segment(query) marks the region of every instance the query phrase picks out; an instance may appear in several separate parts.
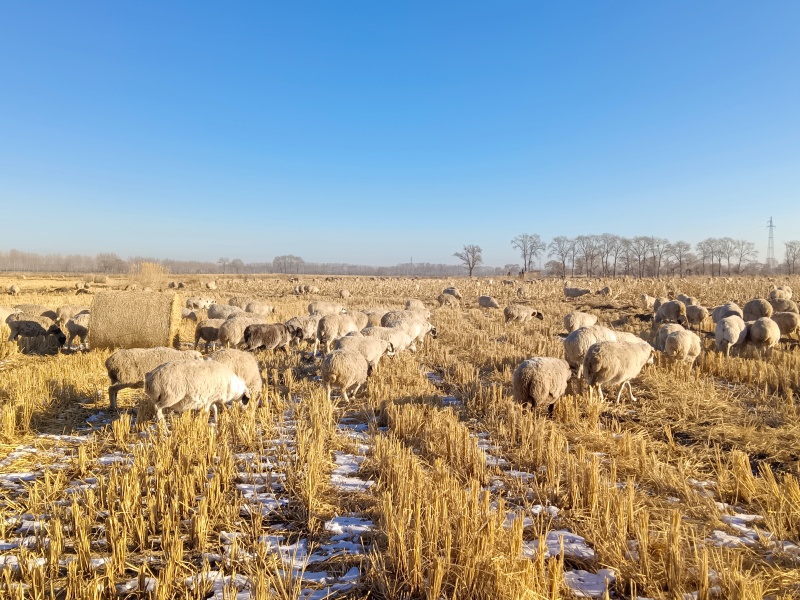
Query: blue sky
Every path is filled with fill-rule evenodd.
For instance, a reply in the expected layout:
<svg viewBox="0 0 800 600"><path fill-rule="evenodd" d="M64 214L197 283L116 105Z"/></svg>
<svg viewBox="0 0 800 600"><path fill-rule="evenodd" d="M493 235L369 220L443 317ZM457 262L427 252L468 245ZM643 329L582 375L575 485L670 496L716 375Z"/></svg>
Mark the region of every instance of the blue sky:
<svg viewBox="0 0 800 600"><path fill-rule="evenodd" d="M767 218L775 217L778 260L784 240L800 238L800 2L593 2L413 3L355 2L209 3L16 2L0 6L0 223L0 249L92 254L96 252L214 260L221 256L255 262L290 252L312 261L390 264L407 261L457 262L451 255L465 243L481 244L487 265L519 262L509 240L524 231L545 237L606 232L696 241L709 236L745 238L756 242L764 259Z"/></svg>

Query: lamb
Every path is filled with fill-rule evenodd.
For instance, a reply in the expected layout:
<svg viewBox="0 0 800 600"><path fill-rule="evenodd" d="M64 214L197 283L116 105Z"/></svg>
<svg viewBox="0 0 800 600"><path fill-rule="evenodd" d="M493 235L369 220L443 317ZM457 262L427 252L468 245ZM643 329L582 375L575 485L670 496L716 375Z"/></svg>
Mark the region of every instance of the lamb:
<svg viewBox="0 0 800 600"><path fill-rule="evenodd" d="M632 402L636 401L629 381L638 376L645 364L652 363L654 350L649 344L642 340L638 342L622 341L613 341L599 342L592 345L586 353L583 364L583 368L587 383L598 388L602 400L603 398L602 385L612 386L621 385L615 402L619 403L623 389L627 383Z"/></svg>
<svg viewBox="0 0 800 600"><path fill-rule="evenodd" d="M11 315L7 318L6 323L10 329L10 335L7 341L14 341L19 337L27 337L27 338L48 336L52 335L56 337L59 346L63 346L66 341L66 336L63 332L53 320L46 317L31 315L23 313L16 313Z"/></svg>
<svg viewBox="0 0 800 600"><path fill-rule="evenodd" d="M88 314L90 310L89 307L70 305L65 305L60 307L56 311L56 321L59 325L63 325L73 317L84 312Z"/></svg>
<svg viewBox="0 0 800 600"><path fill-rule="evenodd" d="M478 302L479 306L483 308L498 309L501 307L500 306L496 299L490 296L483 295L478 297Z"/></svg>
<svg viewBox="0 0 800 600"><path fill-rule="evenodd" d="M593 344L602 341L616 341L617 337L615 332L605 327L596 325L589 327L582 327L571 333L563 340L565 357L571 368L579 379L582 375L583 361L586 353Z"/></svg>
<svg viewBox="0 0 800 600"><path fill-rule="evenodd" d="M405 304L405 310L416 310L425 311L427 310L425 304L421 300L415 299L408 299Z"/></svg>
<svg viewBox="0 0 800 600"><path fill-rule="evenodd" d="M792 312L800 314L797 304L791 299L786 299L779 298L775 299L771 299L769 302L773 308L774 312Z"/></svg>
<svg viewBox="0 0 800 600"><path fill-rule="evenodd" d="M660 305L656 312L654 320L654 325L667 322L676 322L682 324L688 323L686 316L686 307L681 301L675 300L673 301L667 301Z"/></svg>
<svg viewBox="0 0 800 600"><path fill-rule="evenodd" d="M654 311L654 305L656 298L655 298L645 293L640 295L640 302L644 310L649 311Z"/></svg>
<svg viewBox="0 0 800 600"><path fill-rule="evenodd" d="M385 355L390 355L394 352L391 342L374 336L348 335L337 340L334 346L335 350L352 350L358 352L364 357L368 364L368 375L377 370L380 358Z"/></svg>
<svg viewBox="0 0 800 600"><path fill-rule="evenodd" d="M9 295L16 296L21 294L21 287L15 284L10 286L8 291Z"/></svg>
<svg viewBox="0 0 800 600"><path fill-rule="evenodd" d="M590 327L597 324L598 318L596 315L575 311L577 312L571 312L564 316L563 321L564 327L568 333L570 333L582 327Z"/></svg>
<svg viewBox="0 0 800 600"><path fill-rule="evenodd" d="M667 337L673 333L674 333L686 330L680 324L670 323L662 326L659 330L656 338L655 347L658 351L665 352L666 341Z"/></svg>
<svg viewBox="0 0 800 600"><path fill-rule="evenodd" d="M673 332L666 337L664 348L665 354L673 360L678 361L687 362L691 367L701 352L701 342L699 336L693 332L685 330Z"/></svg>
<svg viewBox="0 0 800 600"><path fill-rule="evenodd" d="M251 399L258 400L262 393L264 383L258 363L255 357L250 353L234 349L221 349L208 355L207 359L216 361L226 365L233 370L236 375L242 378L251 394Z"/></svg>
<svg viewBox="0 0 800 600"><path fill-rule="evenodd" d="M208 309L214 302L212 298L195 296L187 298L185 305L187 309Z"/></svg>
<svg viewBox="0 0 800 600"><path fill-rule="evenodd" d="M529 403L534 409L538 406L547 406L549 415L552 416L555 403L565 392L571 373L569 364L564 359L549 357L536 357L521 362L514 371L512 383L514 400L520 403Z"/></svg>
<svg viewBox="0 0 800 600"><path fill-rule="evenodd" d="M126 388L141 388L144 384L146 374L162 364L170 361L191 360L202 360L202 355L195 351L182 351L165 347L122 349L115 352L104 362L111 382L109 393L110 409L117 410L117 395L120 390Z"/></svg>
<svg viewBox="0 0 800 600"><path fill-rule="evenodd" d="M449 287L444 289L442 293L448 295L450 295L454 297L459 301L463 299L461 294L457 287Z"/></svg>
<svg viewBox="0 0 800 600"><path fill-rule="evenodd" d="M269 304L263 302L253 301L255 302L250 302L244 307L245 312L257 315L263 316L267 316L275 312L275 307Z"/></svg>
<svg viewBox="0 0 800 600"><path fill-rule="evenodd" d="M525 323L534 317L540 320L544 319L542 313L528 306L520 304L512 304L505 307L504 312L505 323L515 322Z"/></svg>
<svg viewBox="0 0 800 600"><path fill-rule="evenodd" d="M781 334L791 338L792 335L797 335L800 339L800 314L791 312L774 312L771 317L779 327Z"/></svg>
<svg viewBox="0 0 800 600"><path fill-rule="evenodd" d="M68 334L67 347L71 347L74 338L79 337L83 345L87 340L90 318L90 314L83 312L74 316L67 321L66 326Z"/></svg>
<svg viewBox="0 0 800 600"><path fill-rule="evenodd" d="M319 322L317 332L317 341L315 342L314 353L315 355L318 343L321 342L325 344L325 350L326 354L330 351L332 343L339 338L344 336L351 332L359 331L352 317L346 314L329 314L322 317Z"/></svg>
<svg viewBox="0 0 800 600"><path fill-rule="evenodd" d="M369 366L367 361L358 351L349 350L335 350L326 355L321 366L321 376L328 401L331 399L331 389L335 387L341 389L346 402L351 401L346 391L353 386L357 386L353 394L357 393L361 385L365 384L368 376Z"/></svg>
<svg viewBox="0 0 800 600"><path fill-rule="evenodd" d="M159 423L164 423L163 409L168 408L179 413L189 410L212 410L215 422L218 416L216 406L239 400L246 405L250 398L250 393L244 381L228 365L212 360L190 361L180 360L163 364L146 374L144 386L149 402L156 413L156 418ZM141 422L141 415L145 413L141 408L136 422Z"/></svg>
<svg viewBox="0 0 800 600"><path fill-rule="evenodd" d="M195 330L195 342L194 349L196 350L201 339L205 341L206 351L209 349L209 344L218 341L219 337L219 327L226 321L223 319L204 319L197 323Z"/></svg>
<svg viewBox="0 0 800 600"><path fill-rule="evenodd" d="M774 311L773 308L768 301L760 298L756 298L751 300L744 305L743 310L743 320L748 321L754 321L763 317L770 317Z"/></svg>
<svg viewBox="0 0 800 600"><path fill-rule="evenodd" d="M367 327L360 332L365 336L372 336L380 338L391 343L395 354L407 350L416 352L416 344L414 339L405 331L399 328L391 327Z"/></svg>
<svg viewBox="0 0 800 600"><path fill-rule="evenodd" d="M309 304L308 309L309 314L317 314L323 317L327 315L335 315L344 314L348 311L340 304L324 301L317 301Z"/></svg>
<svg viewBox="0 0 800 600"><path fill-rule="evenodd" d="M227 319L233 316L243 314L244 312L241 308L234 306L214 303L208 307L208 318L213 319Z"/></svg>
<svg viewBox="0 0 800 600"><path fill-rule="evenodd" d="M570 298L577 298L591 293L590 289L577 288L567 287L563 289L565 297Z"/></svg>
<svg viewBox="0 0 800 600"><path fill-rule="evenodd" d="M310 342L316 339L318 324L320 319L319 315L303 315L298 317L293 317L285 322L286 325L296 331L294 339L298 342L305 341Z"/></svg>
<svg viewBox="0 0 800 600"><path fill-rule="evenodd" d="M218 342L225 347L239 347L244 341L244 332L249 325L266 323L265 319L254 315L235 315L225 320L219 327Z"/></svg>
<svg viewBox="0 0 800 600"><path fill-rule="evenodd" d="M686 315L688 323L692 326L695 326L699 328L708 317L709 313L705 307L693 304L693 305L686 305Z"/></svg>
<svg viewBox="0 0 800 600"><path fill-rule="evenodd" d="M181 311L182 315L182 319L184 319L192 321L197 322L197 315L195 311L186 308L182 308Z"/></svg>
<svg viewBox="0 0 800 600"><path fill-rule="evenodd" d="M715 333L715 340L718 351L722 352L729 357L731 347L736 346L741 346L745 341L747 337L747 326L741 317L735 314L721 319L717 322Z"/></svg>
<svg viewBox="0 0 800 600"><path fill-rule="evenodd" d="M749 324L747 330L748 336L748 340L763 352L779 344L781 336L781 332L780 328L776 322L770 318L766 317L762 317Z"/></svg>
<svg viewBox="0 0 800 600"><path fill-rule="evenodd" d="M443 294L438 295L437 300L441 308L442 307L447 306L447 307L458 308L460 304L459 300L455 296L451 294Z"/></svg>
<svg viewBox="0 0 800 600"><path fill-rule="evenodd" d="M288 354L289 346L293 339L297 339L299 336L298 330L292 329L288 326L284 324L265 324L252 324L247 326L244 332L244 343L248 350L257 350L263 348L267 350L282 350Z"/></svg>
<svg viewBox="0 0 800 600"><path fill-rule="evenodd" d="M710 313L715 324L718 324L721 320L730 316L737 316L743 320L743 311L736 303L731 302L715 307Z"/></svg>

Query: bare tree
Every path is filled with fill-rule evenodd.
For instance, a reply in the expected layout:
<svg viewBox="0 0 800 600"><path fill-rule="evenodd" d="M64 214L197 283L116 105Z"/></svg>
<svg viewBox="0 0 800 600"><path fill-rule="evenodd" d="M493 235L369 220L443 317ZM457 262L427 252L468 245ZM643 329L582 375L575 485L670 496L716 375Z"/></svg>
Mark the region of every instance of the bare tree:
<svg viewBox="0 0 800 600"><path fill-rule="evenodd" d="M667 253L669 243L667 239L651 236L649 239L649 250L653 259L653 273L656 278L660 276L661 267L664 257Z"/></svg>
<svg viewBox="0 0 800 600"><path fill-rule="evenodd" d="M220 266L223 274L226 272L226 268L229 263L230 262L228 258L222 257L220 258L219 258L217 262Z"/></svg>
<svg viewBox="0 0 800 600"><path fill-rule="evenodd" d="M687 259L687 255L690 251L691 247L689 243L684 241L677 241L677 242L670 244L668 250L670 256L674 257L678 264L679 275L683 278L684 270L684 265Z"/></svg>
<svg viewBox="0 0 800 600"><path fill-rule="evenodd" d="M567 261L574 249L575 243L565 236L556 236L550 243L548 247L549 251L548 256L556 258L561 264L561 269L562 277L566 277L566 265Z"/></svg>
<svg viewBox="0 0 800 600"><path fill-rule="evenodd" d="M800 259L800 241L796 240L785 242L785 259L787 266L788 274L792 274L796 273L795 263Z"/></svg>
<svg viewBox="0 0 800 600"><path fill-rule="evenodd" d="M575 244L584 264L584 271L587 276L592 276L594 261L597 251L596 237L592 235L583 235L576 237Z"/></svg>
<svg viewBox="0 0 800 600"><path fill-rule="evenodd" d="M737 274L741 272L742 264L754 260L758 255L754 243L744 240L733 240L733 249L735 256L737 259L737 265L736 270Z"/></svg>
<svg viewBox="0 0 800 600"><path fill-rule="evenodd" d="M238 258L235 259L234 259L230 262L230 266L234 269L237 274L241 273L241 271L244 266L244 264L242 260Z"/></svg>
<svg viewBox="0 0 800 600"><path fill-rule="evenodd" d="M630 249L633 256L636 260L638 277L640 278L644 277L647 256L650 246L650 238L643 236L635 236L630 242Z"/></svg>
<svg viewBox="0 0 800 600"><path fill-rule="evenodd" d="M541 253L545 251L546 246L538 234L529 234L525 233L517 236L511 240L512 247L519 251L523 262L523 268L527 271L532 271L534 259L538 257Z"/></svg>
<svg viewBox="0 0 800 600"><path fill-rule="evenodd" d="M717 254L721 268L721 262L722 258L725 258L727 265L727 275L731 275L731 267L732 261L735 255L735 240L729 237L725 237L717 240Z"/></svg>
<svg viewBox="0 0 800 600"><path fill-rule="evenodd" d="M470 278L472 276L473 270L483 262L482 255L482 250L479 245L471 244L463 246L462 251L453 253L453 256L459 258L468 270Z"/></svg>

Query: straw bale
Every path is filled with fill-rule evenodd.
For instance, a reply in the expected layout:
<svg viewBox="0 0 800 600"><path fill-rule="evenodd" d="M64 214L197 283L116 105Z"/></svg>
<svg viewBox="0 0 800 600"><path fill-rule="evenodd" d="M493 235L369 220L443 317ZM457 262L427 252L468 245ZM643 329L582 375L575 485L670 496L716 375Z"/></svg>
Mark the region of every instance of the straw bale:
<svg viewBox="0 0 800 600"><path fill-rule="evenodd" d="M96 295L92 304L90 325L93 349L134 348L146 348L162 346L174 346L179 343L178 334L181 322L181 303L179 297L174 293L113 291L100 293Z"/></svg>

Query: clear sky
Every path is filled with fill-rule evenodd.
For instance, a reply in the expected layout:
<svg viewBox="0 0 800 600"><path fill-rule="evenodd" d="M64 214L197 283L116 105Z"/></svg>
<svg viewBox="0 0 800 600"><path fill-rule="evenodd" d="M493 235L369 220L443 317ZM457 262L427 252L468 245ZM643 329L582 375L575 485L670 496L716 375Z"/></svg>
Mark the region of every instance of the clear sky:
<svg viewBox="0 0 800 600"><path fill-rule="evenodd" d="M466 243L481 244L487 265L519 262L509 240L520 232L538 233L544 238L606 232L697 241L705 237L742 237L756 242L764 260L768 217L775 217L778 260L784 239L800 239L800 6L799 2L284 2L214 3L194 2L5 2L0 7L0 249L91 254L103 251L174 258L266 260L289 252L309 260L391 265L400 262L458 262L450 255Z"/></svg>

